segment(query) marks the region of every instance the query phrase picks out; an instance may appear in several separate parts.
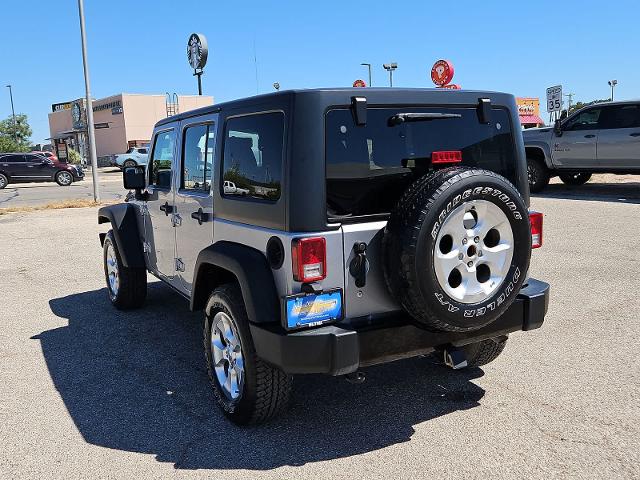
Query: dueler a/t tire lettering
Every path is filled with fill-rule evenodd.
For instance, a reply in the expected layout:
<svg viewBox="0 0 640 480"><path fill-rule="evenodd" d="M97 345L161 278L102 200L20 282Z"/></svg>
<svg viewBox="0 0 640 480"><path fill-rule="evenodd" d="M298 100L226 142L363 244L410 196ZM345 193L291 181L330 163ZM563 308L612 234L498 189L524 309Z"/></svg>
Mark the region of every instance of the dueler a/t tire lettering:
<svg viewBox="0 0 640 480"><path fill-rule="evenodd" d="M516 188L505 178L491 171L461 167L441 170L418 179L408 188L391 214L384 234L383 249L385 278L390 292L408 313L419 323L429 328L444 331L469 331L476 330L492 322L502 315L515 299L526 276L531 252L531 238L527 207ZM476 303L464 303L449 295L438 280L434 266L435 250L438 246L436 240L441 227L458 207L478 200L496 205L507 217L513 236L513 251L509 265L505 264L505 275L500 284L489 294Z"/></svg>

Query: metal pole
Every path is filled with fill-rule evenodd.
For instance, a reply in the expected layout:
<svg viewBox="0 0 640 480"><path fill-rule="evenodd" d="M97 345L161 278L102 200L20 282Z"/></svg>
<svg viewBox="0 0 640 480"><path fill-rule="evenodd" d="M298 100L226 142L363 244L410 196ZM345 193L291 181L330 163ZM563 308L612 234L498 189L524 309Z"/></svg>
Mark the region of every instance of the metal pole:
<svg viewBox="0 0 640 480"><path fill-rule="evenodd" d="M611 100L613 103L614 99L614 86L615 85L611 84Z"/></svg>
<svg viewBox="0 0 640 480"><path fill-rule="evenodd" d="M368 86L371 87L372 85L372 67L370 63L361 63L361 66L367 66L368 68L368 77L369 81Z"/></svg>
<svg viewBox="0 0 640 480"><path fill-rule="evenodd" d="M198 72L200 73L197 73L198 83L198 95L202 96L202 87L201 78L202 72Z"/></svg>
<svg viewBox="0 0 640 480"><path fill-rule="evenodd" d="M393 69L389 69L389 74L390 78L389 79L390 83L390 87L394 86L393 85L392 79Z"/></svg>
<svg viewBox="0 0 640 480"><path fill-rule="evenodd" d="M14 132L13 130L14 141L18 142L17 141L17 126L14 108L14 106L12 94L12 87L10 84L6 86L9 90L10 94L10 98L12 113L13 126Z"/></svg>
<svg viewBox="0 0 640 480"><path fill-rule="evenodd" d="M100 202L97 165L97 158L95 140L95 131L92 106L90 90L90 80L87 56L86 39L84 9L83 0L78 0L78 5L80 24L83 61L83 66L85 82L86 96L86 109L90 158L92 169L93 191L94 201Z"/></svg>

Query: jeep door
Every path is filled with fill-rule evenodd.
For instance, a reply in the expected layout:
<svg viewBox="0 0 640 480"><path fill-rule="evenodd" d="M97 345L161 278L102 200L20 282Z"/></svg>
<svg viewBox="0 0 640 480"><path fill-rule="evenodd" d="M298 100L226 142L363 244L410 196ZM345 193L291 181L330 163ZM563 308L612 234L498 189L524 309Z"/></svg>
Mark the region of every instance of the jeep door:
<svg viewBox="0 0 640 480"><path fill-rule="evenodd" d="M602 113L599 120L599 128L597 148L598 166L603 169L616 170L640 169L640 104L620 104L603 107Z"/></svg>
<svg viewBox="0 0 640 480"><path fill-rule="evenodd" d="M598 136L598 121L603 107L594 107L583 110L567 121L562 127L563 135L552 137L551 144L551 148L553 164L558 168L565 169L580 169L597 167L597 157L596 148Z"/></svg>
<svg viewBox="0 0 640 480"><path fill-rule="evenodd" d="M174 197L173 180L175 176L176 138L175 129L168 129L157 132L154 139L152 154L152 160L147 167L148 177L148 197L145 208L145 242L147 246L147 266L151 272L174 284L175 270L175 244L174 211Z"/></svg>
<svg viewBox="0 0 640 480"><path fill-rule="evenodd" d="M213 199L211 189L212 181L217 119L217 114L198 119L190 119L190 123L185 122L182 126L180 165L175 204L176 226L176 267L180 282L179 287L187 296L191 294L195 265L199 252L211 244L213 240Z"/></svg>

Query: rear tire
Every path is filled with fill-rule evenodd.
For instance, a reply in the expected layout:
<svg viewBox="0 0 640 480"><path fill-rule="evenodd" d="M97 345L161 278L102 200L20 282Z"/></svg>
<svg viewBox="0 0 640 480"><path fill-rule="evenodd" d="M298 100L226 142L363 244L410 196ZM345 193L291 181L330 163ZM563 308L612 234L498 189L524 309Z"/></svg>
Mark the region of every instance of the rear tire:
<svg viewBox="0 0 640 480"><path fill-rule="evenodd" d="M107 290L111 303L117 308L121 310L126 310L141 307L146 299L147 287L147 273L145 268L136 268L124 267L121 257L111 229L106 235L103 246L103 258L105 277L107 285Z"/></svg>
<svg viewBox="0 0 640 480"><path fill-rule="evenodd" d="M467 357L467 367L478 367L483 366L495 360L503 351L506 345L507 340L505 337L500 339L490 339L466 345L462 348Z"/></svg>
<svg viewBox="0 0 640 480"><path fill-rule="evenodd" d="M550 172L544 162L536 158L527 158L527 169L530 192L535 193L541 192L549 184L550 178Z"/></svg>
<svg viewBox="0 0 640 480"><path fill-rule="evenodd" d="M3 175L5 174L0 174L0 190L5 188L8 184L9 182L7 176Z"/></svg>
<svg viewBox="0 0 640 480"><path fill-rule="evenodd" d="M589 172L580 172L576 173L567 173L559 174L559 178L561 179L564 184L572 186L579 186L584 184L588 182L593 175Z"/></svg>
<svg viewBox="0 0 640 480"><path fill-rule="evenodd" d="M284 411L288 404L292 385L292 377L281 370L266 363L257 356L249 328L249 322L241 292L237 284L226 284L215 289L210 296L205 309L205 319L203 332L205 357L207 370L217 404L232 422L239 425L259 424L277 416Z"/></svg>

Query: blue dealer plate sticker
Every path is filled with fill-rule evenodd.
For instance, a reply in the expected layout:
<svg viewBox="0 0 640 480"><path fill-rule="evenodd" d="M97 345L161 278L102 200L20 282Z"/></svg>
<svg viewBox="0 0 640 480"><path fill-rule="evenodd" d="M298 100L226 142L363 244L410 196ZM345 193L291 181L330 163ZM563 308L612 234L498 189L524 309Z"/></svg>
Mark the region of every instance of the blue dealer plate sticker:
<svg viewBox="0 0 640 480"><path fill-rule="evenodd" d="M285 305L287 328L291 329L306 326L314 326L325 322L339 319L342 315L342 300L341 291L337 290L336 291L328 292L317 295L312 294L288 297L285 298Z"/></svg>

